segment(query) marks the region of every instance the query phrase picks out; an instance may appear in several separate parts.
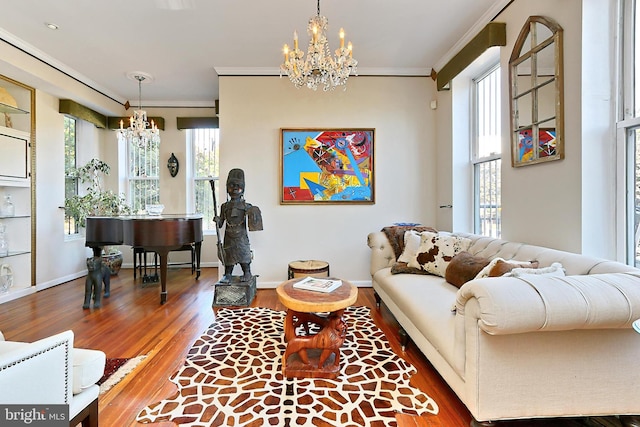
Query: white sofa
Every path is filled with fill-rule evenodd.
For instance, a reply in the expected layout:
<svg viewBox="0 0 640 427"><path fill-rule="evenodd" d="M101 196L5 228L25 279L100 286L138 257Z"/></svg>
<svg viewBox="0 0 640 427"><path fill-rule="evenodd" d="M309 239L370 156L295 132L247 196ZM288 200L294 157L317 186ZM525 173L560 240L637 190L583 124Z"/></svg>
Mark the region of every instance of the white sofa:
<svg viewBox="0 0 640 427"><path fill-rule="evenodd" d="M66 331L31 343L6 341L0 332L0 390L4 391L0 395L0 404L25 404L29 405L54 404L69 404L69 412L70 426L75 426L80 423L85 427L98 427L98 403L99 387L96 383L103 375L106 361L105 352L95 350L73 348L74 335L72 331Z"/></svg>
<svg viewBox="0 0 640 427"><path fill-rule="evenodd" d="M458 289L437 275L391 274L391 268L396 262L396 255L385 233L373 232L368 235L368 245L371 249L371 267L372 283L378 302L384 302L406 333L468 408L476 424L508 419L615 415L629 425L637 426L640 419L632 414L640 414L640 338L632 329L633 320L640 318L640 270L619 263L546 248L463 233L452 234L472 240L466 252L480 257L538 261L541 269L559 261L566 271L566 277L531 276L471 279Z"/></svg>

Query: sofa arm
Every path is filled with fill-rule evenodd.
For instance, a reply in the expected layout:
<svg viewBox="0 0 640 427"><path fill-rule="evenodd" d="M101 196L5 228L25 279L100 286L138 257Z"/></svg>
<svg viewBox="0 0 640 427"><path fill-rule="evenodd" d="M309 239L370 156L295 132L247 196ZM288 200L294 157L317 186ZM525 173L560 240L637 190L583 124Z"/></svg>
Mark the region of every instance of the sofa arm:
<svg viewBox="0 0 640 427"><path fill-rule="evenodd" d="M379 270L393 266L396 260L392 247L384 232L373 232L368 234L367 243L371 250L371 255L370 272L372 276Z"/></svg>
<svg viewBox="0 0 640 427"><path fill-rule="evenodd" d="M457 293L456 302L456 314L464 317L466 302L473 298L478 302L478 313L474 313L482 330L492 335L509 334L547 330L552 331L583 329L630 328L633 320L640 318L640 278L632 273L610 273L588 275L559 277L555 276L501 277L473 280L463 285Z"/></svg>
<svg viewBox="0 0 640 427"><path fill-rule="evenodd" d="M3 394L2 404L70 404L72 393L73 340L74 336L72 331L66 331L31 343L20 343L14 346L11 342L0 341L0 390L7 390L11 392Z"/></svg>

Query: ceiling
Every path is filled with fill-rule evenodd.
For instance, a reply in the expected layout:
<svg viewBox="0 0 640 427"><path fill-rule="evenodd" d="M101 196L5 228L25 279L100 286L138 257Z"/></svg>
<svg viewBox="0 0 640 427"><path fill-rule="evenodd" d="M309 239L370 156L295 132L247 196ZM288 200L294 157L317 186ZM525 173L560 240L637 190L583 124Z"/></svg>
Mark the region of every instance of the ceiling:
<svg viewBox="0 0 640 427"><path fill-rule="evenodd" d="M138 82L126 75L138 71L153 77L142 86L142 106L211 106L218 97L218 75L279 75L283 43L291 45L294 29L300 36L300 49L307 51L306 23L317 12L316 0L162 0L2 0L0 19L0 38L121 103L128 100L136 107L138 102ZM438 70L451 55L451 50L463 39L472 37L508 2L501 0L322 0L321 11L329 20L328 40L332 51L338 47L338 30L344 26L347 41L352 41L359 75L429 75L432 68ZM54 23L60 28L51 31L45 23Z"/></svg>

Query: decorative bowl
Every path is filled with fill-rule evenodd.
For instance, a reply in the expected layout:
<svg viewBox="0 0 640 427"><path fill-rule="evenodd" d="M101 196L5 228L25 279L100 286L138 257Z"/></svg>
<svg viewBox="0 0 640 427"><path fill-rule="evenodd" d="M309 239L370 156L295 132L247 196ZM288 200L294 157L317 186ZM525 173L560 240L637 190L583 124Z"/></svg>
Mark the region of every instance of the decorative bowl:
<svg viewBox="0 0 640 427"><path fill-rule="evenodd" d="M164 204L149 204L147 205L146 206L146 210L148 215L161 215L164 208Z"/></svg>

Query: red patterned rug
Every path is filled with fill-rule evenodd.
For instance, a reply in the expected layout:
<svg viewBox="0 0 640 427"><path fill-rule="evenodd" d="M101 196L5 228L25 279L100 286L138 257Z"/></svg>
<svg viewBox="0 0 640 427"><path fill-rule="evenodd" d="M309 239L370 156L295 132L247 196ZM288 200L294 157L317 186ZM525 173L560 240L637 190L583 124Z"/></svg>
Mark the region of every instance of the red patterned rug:
<svg viewBox="0 0 640 427"><path fill-rule="evenodd" d="M100 394L104 393L123 379L127 374L131 373L140 362L144 360L145 356L139 356L135 358L107 358L106 361L104 373L100 380L96 383L100 386Z"/></svg>
<svg viewBox="0 0 640 427"><path fill-rule="evenodd" d="M344 312L349 331L341 350L342 358L340 376L335 380L285 380L282 375L281 359L285 349L283 326L285 313L264 308L218 309L215 323L194 343L183 366L170 380L178 386L177 395L146 407L138 414L137 421L144 423L171 421L182 426L338 426L372 426L377 427L396 426L395 414L399 412L413 415L438 414L437 404L428 396L408 383L416 369L394 353L382 331L372 321L368 307L351 307ZM292 385L293 395L286 395L287 385Z"/></svg>

